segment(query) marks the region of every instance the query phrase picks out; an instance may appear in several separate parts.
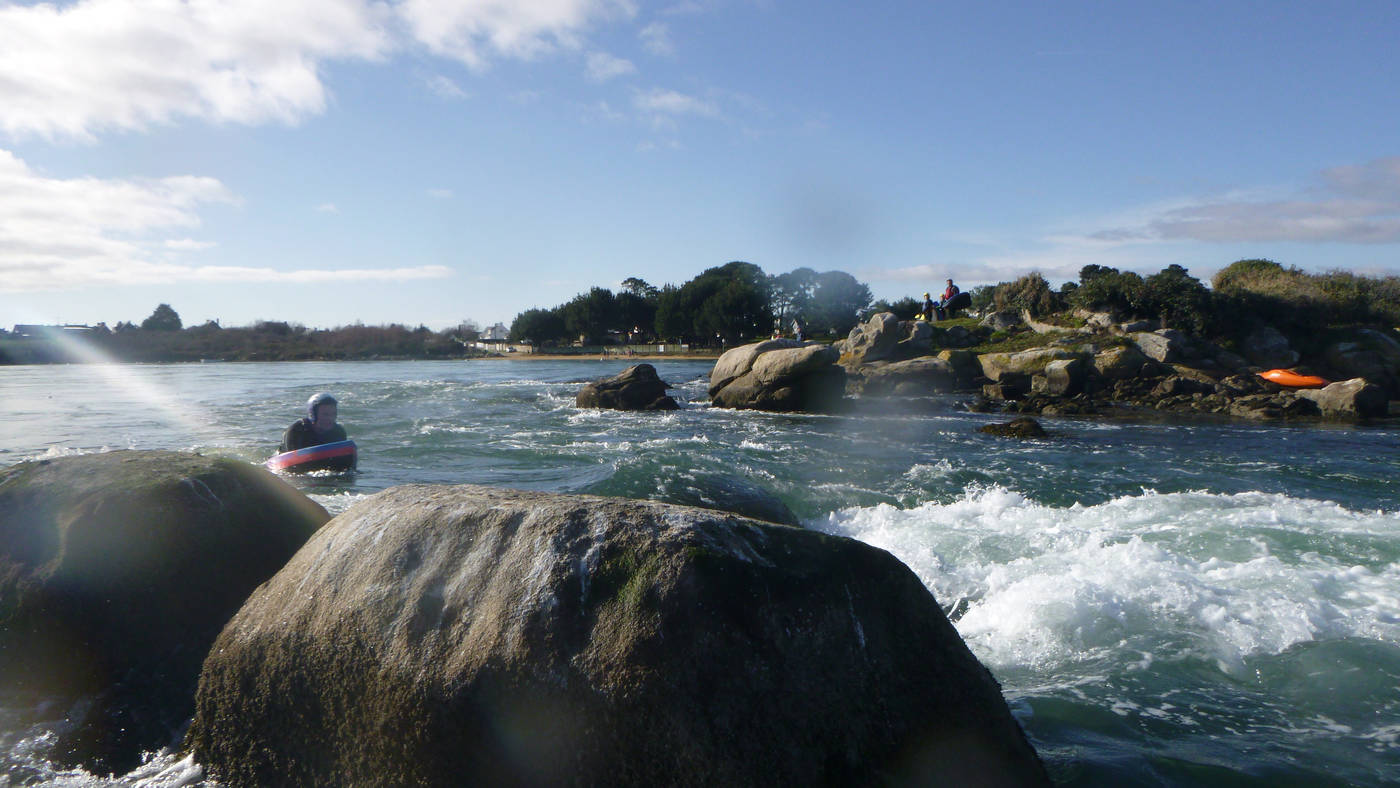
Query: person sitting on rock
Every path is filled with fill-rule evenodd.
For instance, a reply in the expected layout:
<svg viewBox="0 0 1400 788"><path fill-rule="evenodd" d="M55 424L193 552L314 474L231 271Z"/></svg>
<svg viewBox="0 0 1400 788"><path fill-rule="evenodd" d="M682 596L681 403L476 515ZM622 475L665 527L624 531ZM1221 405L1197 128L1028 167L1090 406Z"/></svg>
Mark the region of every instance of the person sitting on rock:
<svg viewBox="0 0 1400 788"><path fill-rule="evenodd" d="M337 422L338 409L336 399L326 391L313 395L307 402L307 416L290 425L285 431L278 452L285 452L349 439L345 428Z"/></svg>
<svg viewBox="0 0 1400 788"><path fill-rule="evenodd" d="M920 319L930 322L933 320L936 308L934 303L931 299L931 294L927 292L923 294L924 300L919 315Z"/></svg>

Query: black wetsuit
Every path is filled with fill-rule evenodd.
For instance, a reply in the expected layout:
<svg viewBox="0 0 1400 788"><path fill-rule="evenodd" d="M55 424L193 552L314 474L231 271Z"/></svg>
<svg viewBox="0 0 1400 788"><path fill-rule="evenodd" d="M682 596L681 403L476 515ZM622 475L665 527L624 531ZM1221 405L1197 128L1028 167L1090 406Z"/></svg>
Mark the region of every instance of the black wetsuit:
<svg viewBox="0 0 1400 788"><path fill-rule="evenodd" d="M334 442L347 440L348 436L344 427L338 423L326 433L317 433L309 419L303 418L289 426L284 433L278 452L285 452Z"/></svg>

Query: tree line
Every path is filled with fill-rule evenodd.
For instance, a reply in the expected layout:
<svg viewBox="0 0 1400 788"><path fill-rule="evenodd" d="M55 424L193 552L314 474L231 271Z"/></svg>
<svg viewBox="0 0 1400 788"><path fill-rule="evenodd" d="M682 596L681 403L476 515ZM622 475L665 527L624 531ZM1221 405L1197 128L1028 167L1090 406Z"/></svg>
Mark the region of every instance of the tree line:
<svg viewBox="0 0 1400 788"><path fill-rule="evenodd" d="M472 320L436 333L424 326L413 328L397 324L370 327L359 323L330 329L316 329L281 321L259 321L247 327L223 327L213 320L187 328L172 306L162 303L140 324L123 321L110 328L103 323L84 331L49 330L31 338L20 339L0 331L0 364L87 362L97 356L125 362L337 360L393 358L458 358L486 353L469 345L480 336L480 329Z"/></svg>
<svg viewBox="0 0 1400 788"><path fill-rule="evenodd" d="M771 276L752 263L736 261L705 270L680 286L668 284L658 288L635 276L623 281L619 293L597 286L554 308L531 308L516 316L509 331L511 340L543 346L569 344L600 345L610 340L639 343L659 341L709 345L733 344L779 331L790 335L799 331L808 336L843 337L866 314L873 300L869 287L844 271L819 272L807 267Z"/></svg>

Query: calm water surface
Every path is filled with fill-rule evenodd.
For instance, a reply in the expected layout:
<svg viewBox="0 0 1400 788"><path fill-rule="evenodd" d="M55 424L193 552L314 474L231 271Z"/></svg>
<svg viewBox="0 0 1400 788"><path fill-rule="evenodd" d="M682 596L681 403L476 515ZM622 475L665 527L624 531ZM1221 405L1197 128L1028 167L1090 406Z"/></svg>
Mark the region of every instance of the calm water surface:
<svg viewBox="0 0 1400 788"><path fill-rule="evenodd" d="M1043 420L1053 439L1017 443L978 434L976 427L997 417L960 412L916 413L882 406L844 417L790 416L710 409L703 401L710 362L656 362L684 409L659 415L577 410L572 402L581 383L622 371L625 361L519 361L221 364L0 367L0 466L43 457L127 448L192 450L262 462L311 394L328 389L339 397L341 418L362 450L358 474L293 480L335 514L365 495L402 483L478 483L519 488L662 499L713 474L741 477L775 492L810 528L851 536L893 552L931 588L975 653L1001 681L1006 697L1057 781L1068 785L1400 785L1400 439L1395 429ZM201 781L199 765L159 754L143 769L110 781L58 770L45 760L52 735L44 725L5 726L12 714L0 707L0 757L12 782L183 786Z"/></svg>

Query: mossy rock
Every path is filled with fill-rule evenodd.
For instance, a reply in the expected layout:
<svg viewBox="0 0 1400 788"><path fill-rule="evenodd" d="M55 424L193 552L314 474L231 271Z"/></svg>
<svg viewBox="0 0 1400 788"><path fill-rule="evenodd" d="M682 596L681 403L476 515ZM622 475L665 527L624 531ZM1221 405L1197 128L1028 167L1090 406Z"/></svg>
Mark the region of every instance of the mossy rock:
<svg viewBox="0 0 1400 788"><path fill-rule="evenodd" d="M263 469L240 461L165 451L121 451L22 463L0 471L0 689L43 699L95 698L86 714L73 719L56 747L57 761L99 773L126 771L138 764L142 751L160 749L193 712L193 697L200 665L216 635L255 587L272 576L329 516L319 505Z"/></svg>
<svg viewBox="0 0 1400 788"><path fill-rule="evenodd" d="M854 540L693 508L651 502L461 486L394 487L357 503L320 531L276 577L260 588L220 635L201 675L196 717L186 742L222 785L691 785L937 784L1047 785L1046 776L987 671L976 661L921 581L892 555Z"/></svg>

